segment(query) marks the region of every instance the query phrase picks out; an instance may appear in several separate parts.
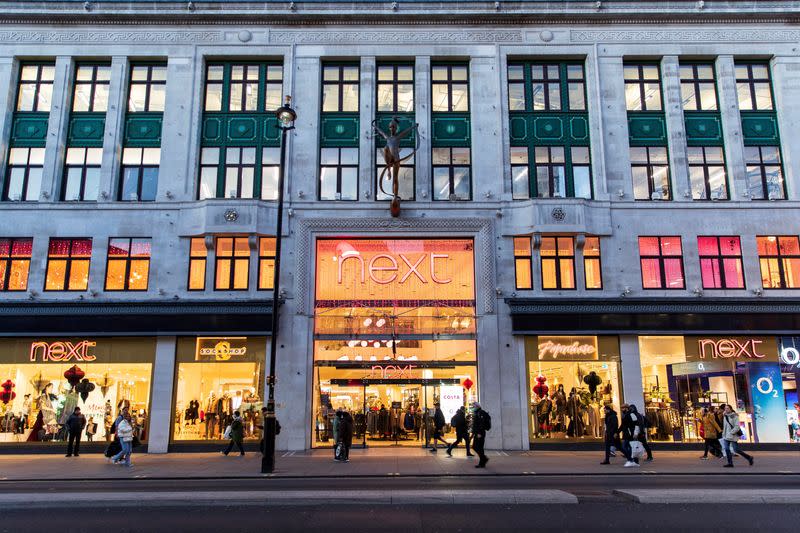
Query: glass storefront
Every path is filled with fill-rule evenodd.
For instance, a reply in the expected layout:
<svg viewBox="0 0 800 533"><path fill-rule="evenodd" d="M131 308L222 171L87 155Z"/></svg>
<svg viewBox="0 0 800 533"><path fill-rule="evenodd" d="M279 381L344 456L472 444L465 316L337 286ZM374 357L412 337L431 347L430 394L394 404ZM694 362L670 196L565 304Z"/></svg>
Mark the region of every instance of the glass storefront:
<svg viewBox="0 0 800 533"><path fill-rule="evenodd" d="M620 400L620 363L618 337L574 336L540 336L525 338L530 417L530 441L534 442L544 439L589 441L603 439L603 406L610 405L619 412Z"/></svg>
<svg viewBox="0 0 800 533"><path fill-rule="evenodd" d="M353 239L324 239L317 242L317 276L315 318L312 446L317 447L332 446L334 442L333 419L338 408L350 411L354 419L354 443L364 445L424 445L432 436L434 404L439 402L447 423L459 407L478 398L476 324L474 294L473 241L468 239L442 240L397 239L392 240Z"/></svg>
<svg viewBox="0 0 800 533"><path fill-rule="evenodd" d="M235 411L240 411L244 425L245 439L258 439L263 396L266 337L184 337L178 339L177 348L173 434L173 441L220 440Z"/></svg>
<svg viewBox="0 0 800 533"><path fill-rule="evenodd" d="M0 443L64 443L67 433L64 424L76 406L80 408L87 420L82 441L105 441L110 439L110 428L121 408L127 405L133 417L135 433L141 442L147 442L150 405L151 383L155 351L155 338L21 338L0 340Z"/></svg>
<svg viewBox="0 0 800 533"><path fill-rule="evenodd" d="M771 337L639 336L639 344L646 415L650 423L649 438L654 441L677 442L702 442L704 434L701 419L702 409L728 403L738 412L745 442L785 442L792 437L792 417L798 418L791 401L796 401L796 379L793 371L781 372L777 339Z"/></svg>
<svg viewBox="0 0 800 533"><path fill-rule="evenodd" d="M781 386L782 384L784 405L789 436L791 442L800 443L800 399L798 395L798 384L800 384L800 337L782 337L780 343Z"/></svg>

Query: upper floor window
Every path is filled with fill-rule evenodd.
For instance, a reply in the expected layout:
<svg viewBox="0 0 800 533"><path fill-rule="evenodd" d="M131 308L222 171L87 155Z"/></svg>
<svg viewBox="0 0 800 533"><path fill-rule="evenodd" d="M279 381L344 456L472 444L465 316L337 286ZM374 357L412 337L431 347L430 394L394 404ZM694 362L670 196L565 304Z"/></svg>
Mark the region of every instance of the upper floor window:
<svg viewBox="0 0 800 533"><path fill-rule="evenodd" d="M782 167L780 150L779 146L745 146L745 155L749 194L752 199L767 199L772 200L785 199L785 188Z"/></svg>
<svg viewBox="0 0 800 533"><path fill-rule="evenodd" d="M433 65L431 71L432 112L469 112L469 81L467 65Z"/></svg>
<svg viewBox="0 0 800 533"><path fill-rule="evenodd" d="M470 148L432 148L433 181L433 200L471 200L471 167Z"/></svg>
<svg viewBox="0 0 800 533"><path fill-rule="evenodd" d="M224 190L226 198L253 198L254 194L254 181L256 165L256 147L230 147L226 149Z"/></svg>
<svg viewBox="0 0 800 533"><path fill-rule="evenodd" d="M189 269L188 290L193 291L201 291L205 290L206 282L206 273L208 252L205 242L205 238L200 237L190 239L190 256Z"/></svg>
<svg viewBox="0 0 800 533"><path fill-rule="evenodd" d="M109 242L105 288L106 291L146 291L148 287L151 251L151 238L111 238Z"/></svg>
<svg viewBox="0 0 800 533"><path fill-rule="evenodd" d="M414 65L377 65L377 112L394 112L407 113L414 112Z"/></svg>
<svg viewBox="0 0 800 533"><path fill-rule="evenodd" d="M680 66L681 89L683 106L684 111L715 111L718 109L714 66L710 64L685 64Z"/></svg>
<svg viewBox="0 0 800 533"><path fill-rule="evenodd" d="M642 285L644 289L685 289L684 278L681 238L677 235L667 237L639 237L639 246L642 277Z"/></svg>
<svg viewBox="0 0 800 533"><path fill-rule="evenodd" d="M359 65L323 65L323 71L322 112L359 112Z"/></svg>
<svg viewBox="0 0 800 533"><path fill-rule="evenodd" d="M600 290L603 288L602 279L601 251L600 248L600 238L587 236L585 240L583 251L584 261L585 289L590 290Z"/></svg>
<svg viewBox="0 0 800 533"><path fill-rule="evenodd" d="M222 64L214 63L206 66L205 98L204 111L211 112L227 111L234 112L262 112L275 110L282 105L283 70L281 65L260 63L228 63Z"/></svg>
<svg viewBox="0 0 800 533"><path fill-rule="evenodd" d="M358 148L321 148L320 163L320 188L319 192L320 200L349 200L354 201L358 199Z"/></svg>
<svg viewBox="0 0 800 533"><path fill-rule="evenodd" d="M738 236L702 236L697 238L702 280L704 289L741 289L745 287L744 280L740 240Z"/></svg>
<svg viewBox="0 0 800 533"><path fill-rule="evenodd" d="M110 66L106 65L77 65L76 72L72 112L106 112L108 107L108 98L110 78Z"/></svg>
<svg viewBox="0 0 800 533"><path fill-rule="evenodd" d="M215 251L215 290L247 290L249 286L249 275L250 253L248 237L217 237Z"/></svg>
<svg viewBox="0 0 800 533"><path fill-rule="evenodd" d="M661 111L662 107L660 71L658 64L625 64L624 69L624 76L626 105L627 111Z"/></svg>
<svg viewBox="0 0 800 533"><path fill-rule="evenodd" d="M797 236L757 236L757 245L763 289L793 289L800 288L800 243Z"/></svg>
<svg viewBox="0 0 800 533"><path fill-rule="evenodd" d="M692 195L693 200L728 200L728 194L723 147L687 147L687 156Z"/></svg>
<svg viewBox="0 0 800 533"><path fill-rule="evenodd" d="M399 171L398 192L399 196L404 200L415 200L415 157L412 155L400 163ZM376 166L376 200L392 200L392 191L388 179L388 172L384 173L383 154L383 148L376 149L376 161L378 162ZM409 150L405 150L401 153L401 157L405 157L411 154L405 154ZM380 183L382 173L383 175L383 184ZM386 190L386 194L381 188L381 185Z"/></svg>
<svg viewBox="0 0 800 533"><path fill-rule="evenodd" d="M509 100L509 110L514 111L586 111L585 79L584 68L582 64L563 63L549 64L536 63L532 64L510 64L508 68ZM526 90L526 76L529 80L529 90Z"/></svg>
<svg viewBox="0 0 800 533"><path fill-rule="evenodd" d="M62 190L62 200L69 201L96 201L98 196L100 171L102 159L102 148L67 148L64 182Z"/></svg>
<svg viewBox="0 0 800 533"><path fill-rule="evenodd" d="M0 291L25 291L27 288L32 250L33 238L0 238Z"/></svg>
<svg viewBox="0 0 800 533"><path fill-rule="evenodd" d="M166 65L131 65L128 107L128 112L163 112L165 107L165 94L167 69Z"/></svg>
<svg viewBox="0 0 800 533"><path fill-rule="evenodd" d="M154 201L156 198L161 148L133 148L127 147L123 148L119 200L124 201Z"/></svg>
<svg viewBox="0 0 800 533"><path fill-rule="evenodd" d="M543 290L556 289L576 289L575 276L574 237L542 237L540 251L542 275L542 286Z"/></svg>
<svg viewBox="0 0 800 533"><path fill-rule="evenodd" d="M639 200L671 200L671 191L668 160L666 147L630 147L630 158L634 191L634 199Z"/></svg>
<svg viewBox="0 0 800 533"><path fill-rule="evenodd" d="M16 110L26 112L50 112L52 103L52 96L55 68L53 64L22 64L20 71L19 88L18 93Z"/></svg>
<svg viewBox="0 0 800 533"><path fill-rule="evenodd" d="M255 147L203 147L201 151L200 166L200 182L199 199L222 197L229 198L259 198L263 200L277 200L277 189L279 173L279 148L266 147L259 149ZM224 178L221 183L219 179L220 174ZM218 192L218 187L222 187L222 193ZM224 157L221 163L220 156Z"/></svg>
<svg viewBox="0 0 800 533"><path fill-rule="evenodd" d="M49 244L45 284L44 291L85 291L88 286L89 271L92 248L92 238L71 239L67 238L51 238Z"/></svg>
<svg viewBox="0 0 800 533"><path fill-rule="evenodd" d="M259 237L259 253L258 272L259 270L258 287L259 290L272 290L274 286L274 273L276 250L276 239L273 237Z"/></svg>
<svg viewBox="0 0 800 533"><path fill-rule="evenodd" d="M736 68L736 78L739 108L741 111L758 110L773 110L773 105L769 65L756 63L750 64L745 64L737 63Z"/></svg>
<svg viewBox="0 0 800 533"><path fill-rule="evenodd" d="M513 237L515 269L515 285L517 289L525 290L533 288L532 281L532 262L531 239L528 235L524 237Z"/></svg>
<svg viewBox="0 0 800 533"><path fill-rule="evenodd" d="M40 196L45 148L38 148L14 147L9 150L9 156L5 189L3 196L4 200L19 201L37 201Z"/></svg>

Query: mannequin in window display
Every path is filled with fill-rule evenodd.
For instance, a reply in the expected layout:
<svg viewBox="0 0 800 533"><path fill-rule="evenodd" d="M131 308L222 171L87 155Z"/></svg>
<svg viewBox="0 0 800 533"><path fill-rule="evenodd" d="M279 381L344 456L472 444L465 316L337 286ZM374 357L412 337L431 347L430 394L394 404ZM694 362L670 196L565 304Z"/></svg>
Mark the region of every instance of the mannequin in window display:
<svg viewBox="0 0 800 533"><path fill-rule="evenodd" d="M186 426L190 424L195 425L199 417L199 409L200 403L196 400L191 400L184 414L184 422Z"/></svg>
<svg viewBox="0 0 800 533"><path fill-rule="evenodd" d="M113 414L113 407L110 400L106 400L104 408L104 417L103 421L104 427L104 434L106 442L109 443L111 442L112 434L111 429L114 421Z"/></svg>
<svg viewBox="0 0 800 533"><path fill-rule="evenodd" d="M233 418L232 399L226 391L217 402L217 416L218 414L217 434L223 434L225 427L229 425Z"/></svg>
<svg viewBox="0 0 800 533"><path fill-rule="evenodd" d="M573 387L570 392L566 407L567 415L570 420L567 430L567 435L570 436L579 437L583 436L582 404L580 396L577 391L577 389Z"/></svg>
<svg viewBox="0 0 800 533"><path fill-rule="evenodd" d="M565 419L567 408L567 399L563 384L559 384L553 396L551 397L555 406L557 425L556 431L566 431Z"/></svg>
<svg viewBox="0 0 800 533"><path fill-rule="evenodd" d="M22 421L21 426L21 432L29 428L29 419L31 408L31 395L25 393L21 413L21 417Z"/></svg>
<svg viewBox="0 0 800 533"><path fill-rule="evenodd" d="M217 398L213 390L211 391L206 401L205 414L205 438L210 439L215 438L216 433L217 405Z"/></svg>
<svg viewBox="0 0 800 533"><path fill-rule="evenodd" d="M551 430L550 417L553 410L553 401L546 395L541 398L535 407L535 415L537 419L538 427L538 434L550 439L551 435Z"/></svg>

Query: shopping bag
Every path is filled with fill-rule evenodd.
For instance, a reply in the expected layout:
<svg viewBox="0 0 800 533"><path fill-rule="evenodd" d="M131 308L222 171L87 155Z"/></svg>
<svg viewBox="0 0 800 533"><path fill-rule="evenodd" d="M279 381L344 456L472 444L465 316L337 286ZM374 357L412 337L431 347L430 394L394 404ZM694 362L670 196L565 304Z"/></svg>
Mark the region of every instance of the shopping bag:
<svg viewBox="0 0 800 533"><path fill-rule="evenodd" d="M225 430L223 435L223 439L229 439L231 434L232 429L231 425L228 425Z"/></svg>
<svg viewBox="0 0 800 533"><path fill-rule="evenodd" d="M630 441L631 453L631 458L640 458L645 455L645 451L643 446L641 442L637 441Z"/></svg>
<svg viewBox="0 0 800 533"><path fill-rule="evenodd" d="M343 442L342 443L341 441L336 444L335 449L335 460L339 460L340 461L344 460L345 448Z"/></svg>
<svg viewBox="0 0 800 533"><path fill-rule="evenodd" d="M118 440L115 439L108 445L104 453L105 456L109 458L114 456L121 451L121 445Z"/></svg>

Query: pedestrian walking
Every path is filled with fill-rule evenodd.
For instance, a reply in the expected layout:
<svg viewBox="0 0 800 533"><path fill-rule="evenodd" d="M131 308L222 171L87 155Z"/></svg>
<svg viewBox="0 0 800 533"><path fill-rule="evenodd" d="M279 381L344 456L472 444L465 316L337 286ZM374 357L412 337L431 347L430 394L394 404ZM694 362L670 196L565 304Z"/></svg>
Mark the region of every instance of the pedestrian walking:
<svg viewBox="0 0 800 533"><path fill-rule="evenodd" d="M722 457L727 457L727 452L726 452L724 439L722 433L722 429L724 425L724 416L725 404L721 404L716 408L715 415L715 420L720 430L718 437L718 443L722 453Z"/></svg>
<svg viewBox="0 0 800 533"><path fill-rule="evenodd" d="M622 450L627 460L623 467L639 467L639 457L638 448L641 447L641 451L644 452L644 447L640 440L643 429L643 421L634 405L623 404L621 408L623 413L620 428L620 432L622 440Z"/></svg>
<svg viewBox="0 0 800 533"><path fill-rule="evenodd" d="M111 460L114 464L123 464L128 467L132 466L131 461L132 447L134 435L133 434L133 424L129 413L127 409L123 411L122 418L116 425L116 434L121 446L121 451L112 457Z"/></svg>
<svg viewBox="0 0 800 533"><path fill-rule="evenodd" d="M462 440L466 449L466 456L470 457L474 455L470 452L470 437L465 408L462 404L451 419L451 426L456 430L456 440L449 445L446 452L448 456L452 456L452 451Z"/></svg>
<svg viewBox="0 0 800 533"><path fill-rule="evenodd" d="M605 460L600 464L610 464L610 458L613 454L612 447L620 448L618 435L619 433L619 421L618 416L611 405L606 405L604 408L604 426Z"/></svg>
<svg viewBox="0 0 800 533"><path fill-rule="evenodd" d="M739 417L730 404L726 404L724 410L724 418L722 432L723 439L724 439L727 462L723 467L733 467L733 455L737 454L744 458L749 462L750 466L753 466L754 460L752 456L742 451L739 447L739 440L743 437L744 433L739 425Z"/></svg>
<svg viewBox="0 0 800 533"><path fill-rule="evenodd" d="M338 428L337 432L338 440L335 446L335 461L349 462L349 452L352 445L352 441L354 429L354 420L352 416L348 411L340 409L336 414L338 421Z"/></svg>
<svg viewBox="0 0 800 533"><path fill-rule="evenodd" d="M488 412L484 411L478 402L473 402L472 407L473 411L472 420L472 438L473 448L479 457L479 461L475 468L484 468L489 460L485 453L485 446L486 432L491 429L491 418Z"/></svg>
<svg viewBox="0 0 800 533"><path fill-rule="evenodd" d="M653 454L647 438L647 430L651 426L646 416L639 413L635 405L630 405L629 407L632 414L636 416L641 423L641 429L638 440L642 445L646 454L646 461L653 461Z"/></svg>
<svg viewBox="0 0 800 533"><path fill-rule="evenodd" d="M445 447L449 448L450 444L443 437L443 433L446 422L442 411L438 402L434 403L435 409L433 423L434 428L431 452L437 452L437 441L444 443Z"/></svg>
<svg viewBox="0 0 800 533"><path fill-rule="evenodd" d="M716 408L712 406L702 410L701 421L704 434L704 455L699 459L707 460L709 451L716 457L722 457L721 447L718 439L720 438L721 428L717 422L715 413Z"/></svg>
<svg viewBox="0 0 800 533"><path fill-rule="evenodd" d="M68 418L65 425L69 434L66 457L79 456L80 448L80 439L87 422L79 407L75 407L72 414Z"/></svg>
<svg viewBox="0 0 800 533"><path fill-rule="evenodd" d="M262 407L261 412L261 416L262 424L256 424L256 428L261 429L261 438L259 443L259 447L260 453L265 454L266 451L265 446L265 438L264 423L268 415L269 411L267 407ZM275 421L275 432L276 436L280 434L281 430L281 426L276 416Z"/></svg>
<svg viewBox="0 0 800 533"><path fill-rule="evenodd" d="M226 428L225 433L230 440L227 448L222 452L226 457L230 452L235 444L240 452L240 456L244 456L245 452L243 446L244 430L239 411L235 411L233 418L228 428Z"/></svg>

